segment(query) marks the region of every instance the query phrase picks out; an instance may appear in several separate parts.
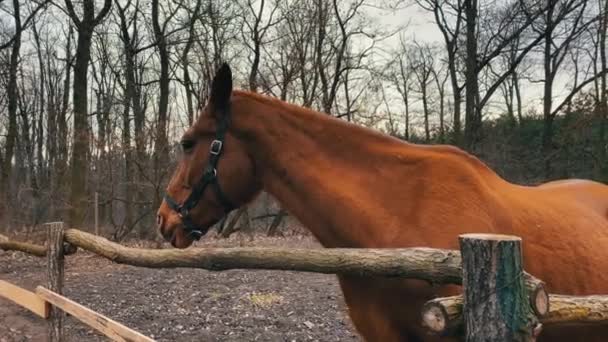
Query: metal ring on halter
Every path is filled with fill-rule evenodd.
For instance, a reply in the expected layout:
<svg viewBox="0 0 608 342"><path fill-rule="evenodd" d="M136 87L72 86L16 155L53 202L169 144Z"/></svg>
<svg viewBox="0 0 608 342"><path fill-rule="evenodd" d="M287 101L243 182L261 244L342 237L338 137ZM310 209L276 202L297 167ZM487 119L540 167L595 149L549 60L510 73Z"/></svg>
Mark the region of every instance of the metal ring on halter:
<svg viewBox="0 0 608 342"><path fill-rule="evenodd" d="M213 140L210 146L210 154L214 155L218 155L221 153L223 145L223 142L220 140L217 139Z"/></svg>

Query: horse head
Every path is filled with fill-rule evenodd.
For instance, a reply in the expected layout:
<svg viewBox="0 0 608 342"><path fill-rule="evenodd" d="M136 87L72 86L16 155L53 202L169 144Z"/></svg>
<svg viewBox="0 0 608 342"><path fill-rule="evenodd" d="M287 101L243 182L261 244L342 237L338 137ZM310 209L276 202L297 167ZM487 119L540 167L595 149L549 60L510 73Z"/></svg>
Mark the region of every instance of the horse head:
<svg viewBox="0 0 608 342"><path fill-rule="evenodd" d="M157 213L157 225L163 237L175 247L186 248L199 239L217 222L232 210L251 200L262 189L255 173L255 163L247 151L243 142L237 139L231 129L232 120L239 115L231 106L232 88L232 73L228 64L223 64L213 79L208 103L202 108L198 119L183 135L180 142L183 154L167 186L166 193Z"/></svg>

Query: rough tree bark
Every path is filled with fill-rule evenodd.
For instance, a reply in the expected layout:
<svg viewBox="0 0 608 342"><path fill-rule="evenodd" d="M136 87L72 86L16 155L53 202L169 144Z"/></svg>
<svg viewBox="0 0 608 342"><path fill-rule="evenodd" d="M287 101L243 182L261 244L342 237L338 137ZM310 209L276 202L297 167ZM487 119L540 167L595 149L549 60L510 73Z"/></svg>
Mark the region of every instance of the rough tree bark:
<svg viewBox="0 0 608 342"><path fill-rule="evenodd" d="M464 299L464 317L466 337L466 341L527 341L534 340L536 336L540 332L539 323L530 306L524 280L521 239L512 236L485 234L466 234L459 237L462 259Z"/></svg>
<svg viewBox="0 0 608 342"><path fill-rule="evenodd" d="M181 58L183 73L183 80L186 93L186 100L188 115L188 123L191 127L194 123L196 112L195 114L196 109L193 103L193 98L196 93L193 88L193 85L190 74L190 65L189 54L193 46L196 39L195 24L197 22L200 12L202 4L202 0L197 0L194 9L190 15L188 26L188 37L182 52Z"/></svg>
<svg viewBox="0 0 608 342"><path fill-rule="evenodd" d="M59 294L63 294L64 270L64 228L62 222L48 224L47 239L47 285L50 290ZM49 342L60 342L64 340L63 321L65 314L61 309L55 307L51 307L48 323Z"/></svg>
<svg viewBox="0 0 608 342"><path fill-rule="evenodd" d="M89 146L91 137L88 122L88 71L92 38L95 27L100 24L111 8L112 0L104 0L104 6L95 17L95 2L91 0L84 0L82 4L82 19L78 18L71 0L65 0L67 10L70 17L77 29L78 34L74 70L73 97L73 139L72 150L70 204L68 224L74 226L80 224L84 218L86 203L86 179L87 175Z"/></svg>
<svg viewBox="0 0 608 342"><path fill-rule="evenodd" d="M1 193L0 208L0 218L5 225L10 221L8 203L12 203L10 195L12 193L10 185L11 183L12 169L14 152L17 136L17 109L18 94L17 77L20 54L22 28L20 14L20 5L19 0L13 0L13 14L15 25L15 35L13 41L10 57L8 75L7 93L8 101L8 126L6 138L4 155L2 157L2 169L0 193Z"/></svg>
<svg viewBox="0 0 608 342"><path fill-rule="evenodd" d="M598 179L608 183L608 139L607 135L608 131L608 90L607 77L606 73L602 73L600 80L600 94L599 113L600 125L599 129L598 158L601 164L599 168L599 172ZM600 19L599 46L601 70L607 70L608 66L606 48L607 50L606 39L608 32L608 0L599 1L600 10L601 14Z"/></svg>
<svg viewBox="0 0 608 342"><path fill-rule="evenodd" d="M465 126L465 146L470 149L474 146L479 136L481 125L481 118L477 114L477 100L479 96L478 92L478 71L477 48L477 0L465 0L464 5L466 20L466 74L466 103Z"/></svg>

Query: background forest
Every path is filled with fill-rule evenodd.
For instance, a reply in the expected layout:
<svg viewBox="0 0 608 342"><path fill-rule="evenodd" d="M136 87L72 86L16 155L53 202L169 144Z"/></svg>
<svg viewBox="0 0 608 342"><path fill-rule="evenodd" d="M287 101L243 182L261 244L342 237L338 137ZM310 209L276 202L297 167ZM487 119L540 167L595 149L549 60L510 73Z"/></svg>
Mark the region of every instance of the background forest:
<svg viewBox="0 0 608 342"><path fill-rule="evenodd" d="M476 155L510 181L527 184L568 177L587 178L608 182L607 52L608 0L283 0L0 0L0 221L6 231L58 220L67 221L70 226L91 229L97 220L107 236L119 240L131 233L141 237L154 237L154 216L178 156L177 140L197 116L197 108L205 102L211 77L221 62L228 61L235 73L235 86L263 93L422 144L453 143ZM248 207L233 213L225 223L224 236L241 227L256 226L272 234L282 231L286 214L266 193Z"/></svg>

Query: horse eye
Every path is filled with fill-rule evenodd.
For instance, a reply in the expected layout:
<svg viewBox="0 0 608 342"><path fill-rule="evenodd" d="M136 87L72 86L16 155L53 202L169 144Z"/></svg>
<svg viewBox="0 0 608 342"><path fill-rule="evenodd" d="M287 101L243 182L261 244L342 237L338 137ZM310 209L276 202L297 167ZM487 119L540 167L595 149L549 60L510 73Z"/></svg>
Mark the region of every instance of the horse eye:
<svg viewBox="0 0 608 342"><path fill-rule="evenodd" d="M180 143L182 147L183 151L187 152L188 151L192 149L194 147L195 143L193 140L182 140Z"/></svg>

